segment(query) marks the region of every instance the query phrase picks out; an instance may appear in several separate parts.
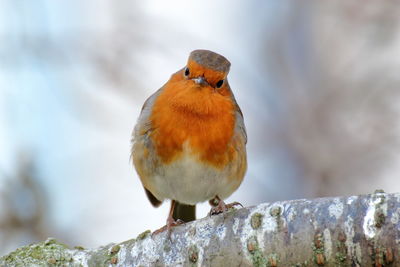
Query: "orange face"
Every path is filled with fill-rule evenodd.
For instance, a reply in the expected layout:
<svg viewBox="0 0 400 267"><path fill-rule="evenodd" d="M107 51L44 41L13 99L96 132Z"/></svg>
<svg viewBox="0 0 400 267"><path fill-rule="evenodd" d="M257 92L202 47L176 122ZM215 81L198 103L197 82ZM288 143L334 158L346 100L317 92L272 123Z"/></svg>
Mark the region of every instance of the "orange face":
<svg viewBox="0 0 400 267"><path fill-rule="evenodd" d="M215 90L221 94L226 96L230 95L230 91L227 87L227 81L226 83L227 74L226 72L213 70L205 67L192 60L189 60L187 66L184 70L184 74L186 74L188 69L189 74L184 76L189 80L190 80L199 85L203 84L198 83L199 79L204 79L205 84L204 82L203 86L207 86L211 90Z"/></svg>
<svg viewBox="0 0 400 267"><path fill-rule="evenodd" d="M214 70L203 66L193 60L189 59L187 67L174 74L164 87L154 104L150 119L154 130L151 137L163 162L168 163L179 157L184 149L185 144L189 145L192 153L199 156L200 160L219 168L227 164L233 155L235 149L228 147L233 135L235 119L234 114L235 105L232 100L229 86L226 80L227 72Z"/></svg>

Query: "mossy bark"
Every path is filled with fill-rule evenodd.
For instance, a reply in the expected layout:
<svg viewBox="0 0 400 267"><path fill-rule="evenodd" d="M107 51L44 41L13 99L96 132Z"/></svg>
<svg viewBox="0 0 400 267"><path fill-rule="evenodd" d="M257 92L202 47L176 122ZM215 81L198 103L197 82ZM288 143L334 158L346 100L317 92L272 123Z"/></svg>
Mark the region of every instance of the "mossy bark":
<svg viewBox="0 0 400 267"><path fill-rule="evenodd" d="M72 249L51 239L40 243L20 248L6 256L0 257L0 266L298 266L400 266L400 194L386 194L381 191L368 195L308 200L283 201L235 210L219 215L202 219L174 228L169 238L165 232L152 236L148 230L136 238L119 244L113 244L95 249L87 250L79 247Z"/></svg>

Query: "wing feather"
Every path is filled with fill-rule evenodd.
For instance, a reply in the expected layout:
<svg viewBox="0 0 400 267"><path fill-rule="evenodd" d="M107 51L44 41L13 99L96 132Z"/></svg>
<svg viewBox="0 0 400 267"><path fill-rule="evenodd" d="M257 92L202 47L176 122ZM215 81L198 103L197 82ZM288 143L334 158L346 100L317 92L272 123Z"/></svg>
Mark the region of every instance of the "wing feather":
<svg viewBox="0 0 400 267"><path fill-rule="evenodd" d="M138 160L143 164L143 159L142 155L136 155L136 153L143 154L143 148L150 150L153 145L150 137L149 136L153 129L150 119L151 114L154 103L155 100L160 93L162 89L161 88L149 97L145 102L141 110L141 112L136 125L132 133L131 144L131 158L134 165L138 172L139 176L143 175L142 167L137 165L141 165L137 163L133 160L138 158L142 160ZM158 199L144 186L143 181L144 177L140 177L147 196L149 200L154 207L160 206L162 202ZM151 162L146 163L151 165Z"/></svg>

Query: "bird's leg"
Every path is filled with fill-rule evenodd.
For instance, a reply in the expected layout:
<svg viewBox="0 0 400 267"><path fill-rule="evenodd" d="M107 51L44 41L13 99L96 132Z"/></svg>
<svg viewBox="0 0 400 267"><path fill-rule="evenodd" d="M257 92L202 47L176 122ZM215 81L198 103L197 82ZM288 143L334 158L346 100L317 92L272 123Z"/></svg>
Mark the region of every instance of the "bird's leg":
<svg viewBox="0 0 400 267"><path fill-rule="evenodd" d="M237 202L235 202L227 204L217 196L215 198L209 201L210 205L212 205L213 206L210 211L210 215L214 215L225 212L231 208L235 206L240 205L242 208L243 206L241 203Z"/></svg>
<svg viewBox="0 0 400 267"><path fill-rule="evenodd" d="M179 220L174 220L173 215L174 210L176 202L173 200L171 200L171 205L168 217L166 223L166 225L159 229L155 231L154 231L152 235L155 235L164 231L167 230L167 235L170 236L171 231L172 227L180 225L184 223L184 222L178 219Z"/></svg>

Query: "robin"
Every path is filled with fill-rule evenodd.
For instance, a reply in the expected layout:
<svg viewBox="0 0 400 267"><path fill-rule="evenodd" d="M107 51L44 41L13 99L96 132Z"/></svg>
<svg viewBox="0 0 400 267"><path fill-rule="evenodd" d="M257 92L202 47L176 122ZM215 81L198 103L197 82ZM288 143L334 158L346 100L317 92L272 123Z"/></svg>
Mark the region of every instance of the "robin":
<svg viewBox="0 0 400 267"><path fill-rule="evenodd" d="M158 207L166 199L171 199L171 206L166 225L161 230L168 229L183 222L195 220L195 204L209 200L213 207L210 214L217 214L225 211L238 203L225 204L223 200L231 195L240 185L247 169L246 148L247 136L242 113L230 88L227 78L231 63L223 56L208 50L196 50L191 52L186 66L171 76L167 83L147 99L144 104L132 135L131 158L148 197L153 206Z"/></svg>

